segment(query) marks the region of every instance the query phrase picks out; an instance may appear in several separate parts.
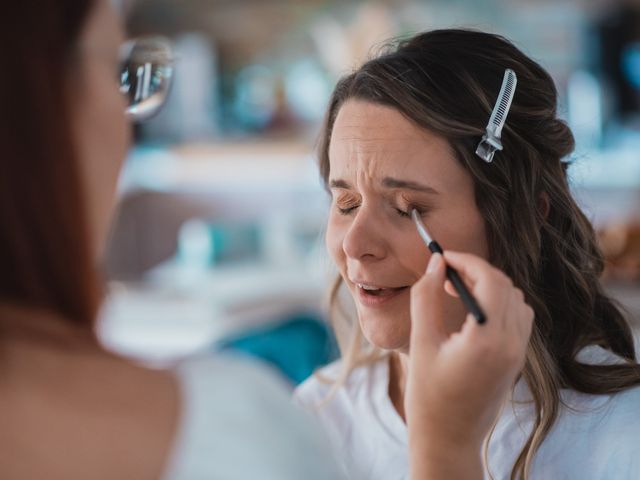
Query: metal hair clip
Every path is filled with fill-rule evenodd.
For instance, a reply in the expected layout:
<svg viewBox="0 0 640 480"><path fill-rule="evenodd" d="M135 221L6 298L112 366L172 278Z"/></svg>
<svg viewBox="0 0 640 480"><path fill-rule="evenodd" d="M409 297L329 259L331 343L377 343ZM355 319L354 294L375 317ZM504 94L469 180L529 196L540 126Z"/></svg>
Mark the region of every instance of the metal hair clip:
<svg viewBox="0 0 640 480"><path fill-rule="evenodd" d="M492 162L494 154L497 150L502 150L501 135L515 92L517 83L517 77L514 71L506 68L501 88L484 135L478 145L475 153L488 163Z"/></svg>

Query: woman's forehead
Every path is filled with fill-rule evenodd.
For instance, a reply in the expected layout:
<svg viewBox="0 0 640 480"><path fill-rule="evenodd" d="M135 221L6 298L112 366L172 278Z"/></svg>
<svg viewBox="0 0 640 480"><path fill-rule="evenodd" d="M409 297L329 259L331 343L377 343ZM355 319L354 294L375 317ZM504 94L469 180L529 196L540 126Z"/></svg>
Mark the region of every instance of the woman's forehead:
<svg viewBox="0 0 640 480"><path fill-rule="evenodd" d="M418 139L424 136L427 141L434 135L419 127L410 121L397 110L387 106L359 100L348 100L340 109L336 117L333 128L332 138L343 139L381 140L394 141L413 139Z"/></svg>
<svg viewBox="0 0 640 480"><path fill-rule="evenodd" d="M461 186L470 184L470 179L468 174L456 159L450 146L444 138L414 124L393 108L368 102L352 100L345 103L340 110L335 121L329 150L330 172L330 181L343 180L355 185L363 181L374 184L382 184L385 178L419 181L430 185L439 190L458 191Z"/></svg>
<svg viewBox="0 0 640 480"><path fill-rule="evenodd" d="M338 113L333 129L329 151L330 159L342 161L358 159L368 159L378 161L387 158L396 163L399 159L419 160L427 156L453 156L447 141L443 138L414 124L393 108L362 101L348 101L342 107Z"/></svg>
<svg viewBox="0 0 640 480"><path fill-rule="evenodd" d="M394 109L369 103L359 102L347 102L340 111L334 125L329 152L329 157L332 170L352 171L357 170L370 170L371 174L378 173L383 177L392 172L403 171L408 174L417 173L427 167L433 167L433 163L454 162L453 154L446 140L424 129L419 128Z"/></svg>

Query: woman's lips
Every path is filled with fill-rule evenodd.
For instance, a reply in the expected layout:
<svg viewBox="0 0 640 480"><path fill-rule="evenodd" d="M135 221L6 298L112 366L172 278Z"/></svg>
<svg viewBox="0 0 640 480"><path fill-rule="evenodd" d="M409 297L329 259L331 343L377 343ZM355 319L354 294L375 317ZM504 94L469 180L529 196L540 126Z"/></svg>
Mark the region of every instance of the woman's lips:
<svg viewBox="0 0 640 480"><path fill-rule="evenodd" d="M386 288L375 290L371 290L364 288L360 285L356 284L357 296L359 302L363 305L369 307L379 307L386 304L395 299L405 292L409 290L408 286L396 288Z"/></svg>

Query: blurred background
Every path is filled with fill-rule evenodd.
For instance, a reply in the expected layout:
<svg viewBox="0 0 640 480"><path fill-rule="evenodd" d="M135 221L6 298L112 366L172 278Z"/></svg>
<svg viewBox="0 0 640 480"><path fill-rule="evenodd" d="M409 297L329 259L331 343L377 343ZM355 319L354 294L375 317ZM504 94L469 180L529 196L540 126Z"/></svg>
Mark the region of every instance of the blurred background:
<svg viewBox="0 0 640 480"><path fill-rule="evenodd" d="M295 384L303 379L317 366L328 361L338 353L324 319L324 298L334 272L324 250L322 231L329 200L321 186L315 163L314 147L327 100L335 81L381 48L388 39L440 27L471 27L504 35L549 70L558 85L561 116L569 122L578 141L570 176L576 196L596 227L607 258L606 286L628 309L631 320L640 322L640 1L416 0L357 1L281 0L126 0L122 8L129 36L160 34L173 40L177 56L171 93L163 110L151 120L135 127L135 139L121 179L118 210L105 263L109 289L100 325L101 339L111 349L156 365L199 351L231 348L259 356L274 364Z"/></svg>

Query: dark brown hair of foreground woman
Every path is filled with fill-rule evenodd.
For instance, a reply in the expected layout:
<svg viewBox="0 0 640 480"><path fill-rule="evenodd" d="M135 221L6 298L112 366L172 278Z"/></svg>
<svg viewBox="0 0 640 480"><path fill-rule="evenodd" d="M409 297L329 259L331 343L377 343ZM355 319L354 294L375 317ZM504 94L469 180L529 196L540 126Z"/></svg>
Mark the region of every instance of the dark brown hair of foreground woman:
<svg viewBox="0 0 640 480"><path fill-rule="evenodd" d="M0 140L2 160L0 166L0 300L49 310L72 323L91 329L100 300L100 289L93 262L77 160L73 145L70 112L69 66L74 60L74 47L93 5L92 1L46 1L38 2L37 9L32 2L9 2L3 5L3 18L16 20L4 22L0 34L0 43L3 47L0 87Z"/></svg>
<svg viewBox="0 0 640 480"><path fill-rule="evenodd" d="M575 146L571 131L557 115L557 93L552 79L544 69L503 38L492 34L463 30L440 30L421 34L399 44L340 80L331 98L320 144L320 169L326 184L329 177L329 148L334 121L342 105L349 99L362 100L394 108L416 124L446 139L460 162L473 178L476 204L485 220L491 262L506 273L525 294L527 303L535 310L535 321L523 375L533 394L537 412L535 426L512 471L512 478L525 477L533 456L558 416L561 389L566 388L593 394L615 393L640 383L640 367L635 362L634 344L629 326L618 307L604 292L599 280L603 267L603 257L596 244L593 228L573 199L567 181L568 156ZM507 67L513 69L518 76L518 85L503 133L504 150L498 153L493 163L486 163L473 154L484 132ZM601 345L629 361L620 365L589 365L578 362L575 357L582 348L591 344ZM344 356L355 360L344 367L350 370L359 360L356 356ZM333 290L332 303L337 301L339 278Z"/></svg>

